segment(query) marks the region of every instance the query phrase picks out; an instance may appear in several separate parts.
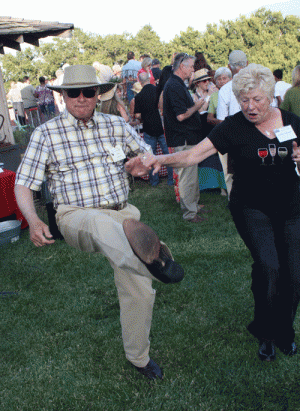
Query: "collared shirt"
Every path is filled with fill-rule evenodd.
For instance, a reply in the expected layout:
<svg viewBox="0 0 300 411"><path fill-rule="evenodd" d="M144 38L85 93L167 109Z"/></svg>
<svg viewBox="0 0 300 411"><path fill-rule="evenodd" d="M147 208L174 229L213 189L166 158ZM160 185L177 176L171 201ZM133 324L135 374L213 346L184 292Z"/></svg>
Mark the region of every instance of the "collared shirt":
<svg viewBox="0 0 300 411"><path fill-rule="evenodd" d="M277 97L279 96L283 102L285 94L288 89L291 88L291 84L287 83L283 81L279 81L275 83L275 87L274 96Z"/></svg>
<svg viewBox="0 0 300 411"><path fill-rule="evenodd" d="M146 84L142 89L135 97L135 105L134 109L135 113L140 113L143 123L143 130L149 135L153 137L158 137L164 134L161 118L158 108L156 104L156 86L150 84Z"/></svg>
<svg viewBox="0 0 300 411"><path fill-rule="evenodd" d="M232 80L227 83L219 90L218 97L217 115L217 119L222 120L224 120L227 116L235 114L241 110L240 106L232 90Z"/></svg>
<svg viewBox="0 0 300 411"><path fill-rule="evenodd" d="M125 78L131 78L131 77L136 80L138 71L141 69L141 64L139 61L132 59L131 58L122 68L122 77Z"/></svg>
<svg viewBox="0 0 300 411"><path fill-rule="evenodd" d="M219 91L215 91L217 92L212 93L209 101L208 113L210 113L216 115L217 108L218 102L218 95Z"/></svg>
<svg viewBox="0 0 300 411"><path fill-rule="evenodd" d="M54 103L53 91L49 89L46 85L39 85L35 90L35 92L38 96L38 104L41 105L47 105L53 103Z"/></svg>
<svg viewBox="0 0 300 411"><path fill-rule="evenodd" d="M34 95L35 89L32 84L27 84L26 86L21 89L21 94L24 106L25 109L33 107L37 107L37 100Z"/></svg>
<svg viewBox="0 0 300 411"><path fill-rule="evenodd" d="M112 151L118 146L122 148L123 152L127 157L130 153L136 154L152 150L121 117L95 112L93 116L86 124L76 119L65 110L61 115L36 128L32 135L27 149L16 176L16 183L35 191L39 190L46 176L55 207L62 204L95 208L110 205L119 204L127 200L129 188L127 174L124 169L124 160L113 160Z"/></svg>
<svg viewBox="0 0 300 411"><path fill-rule="evenodd" d="M178 76L172 73L165 85L163 93L163 112L165 132L168 147L175 147L187 145L196 145L204 138L201 125L201 118L199 112L197 111L183 121L179 121L177 118L178 115L186 113L187 110L194 105L193 99L182 79Z"/></svg>

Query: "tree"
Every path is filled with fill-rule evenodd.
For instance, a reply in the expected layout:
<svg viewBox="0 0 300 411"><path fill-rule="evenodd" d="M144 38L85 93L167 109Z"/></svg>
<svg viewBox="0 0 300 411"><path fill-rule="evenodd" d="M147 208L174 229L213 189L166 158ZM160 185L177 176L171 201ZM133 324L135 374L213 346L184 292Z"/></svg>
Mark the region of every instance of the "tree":
<svg viewBox="0 0 300 411"><path fill-rule="evenodd" d="M27 48L21 52L17 52L15 56L8 54L0 58L2 64L4 81L7 81L6 90L12 80L16 81L22 79L24 75L30 75L34 84L38 82L38 76L45 75L49 77L54 76L56 70L64 63L73 64L91 64L95 61L111 66L116 62L126 63L128 51L133 51L138 57L146 52L153 58L158 58L163 65L170 64L172 53L177 52L186 52L192 55L197 51L203 52L209 64L215 69L221 66L227 66L229 53L236 48L244 51L248 57L249 62L256 62L268 67L272 70L279 68L283 69L286 79L290 82L292 69L300 62L300 18L295 16L288 16L284 19L280 12L274 12L261 8L249 17L241 16L235 20L222 21L218 24L208 24L203 33L191 27L177 35L168 43L162 42L157 34L149 24L142 27L135 36L126 32L120 35L115 34L104 36L86 33L79 29L74 29L72 39L53 38L51 43L42 43L40 48Z"/></svg>

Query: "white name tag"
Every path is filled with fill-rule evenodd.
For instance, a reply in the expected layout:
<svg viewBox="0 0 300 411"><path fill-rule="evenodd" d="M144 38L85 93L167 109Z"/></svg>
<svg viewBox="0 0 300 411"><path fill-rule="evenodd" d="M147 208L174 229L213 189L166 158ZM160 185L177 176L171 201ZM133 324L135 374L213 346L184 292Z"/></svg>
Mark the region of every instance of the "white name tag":
<svg viewBox="0 0 300 411"><path fill-rule="evenodd" d="M279 129L275 129L274 132L277 138L281 143L287 141L297 138L297 137L291 125L287 125L289 126L285 126Z"/></svg>
<svg viewBox="0 0 300 411"><path fill-rule="evenodd" d="M125 159L126 157L124 152L123 151L121 146L119 145L115 146L117 147L113 147L109 149L110 154L114 162L117 162Z"/></svg>

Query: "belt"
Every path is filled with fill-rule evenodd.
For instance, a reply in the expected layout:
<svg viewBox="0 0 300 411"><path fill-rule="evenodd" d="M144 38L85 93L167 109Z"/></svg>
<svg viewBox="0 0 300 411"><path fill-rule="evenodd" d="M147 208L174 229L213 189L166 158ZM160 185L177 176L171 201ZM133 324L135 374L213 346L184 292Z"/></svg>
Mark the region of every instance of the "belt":
<svg viewBox="0 0 300 411"><path fill-rule="evenodd" d="M118 211L123 209L127 206L127 202L125 200L125 202L118 204L108 205L98 207L101 209L107 209L114 210Z"/></svg>

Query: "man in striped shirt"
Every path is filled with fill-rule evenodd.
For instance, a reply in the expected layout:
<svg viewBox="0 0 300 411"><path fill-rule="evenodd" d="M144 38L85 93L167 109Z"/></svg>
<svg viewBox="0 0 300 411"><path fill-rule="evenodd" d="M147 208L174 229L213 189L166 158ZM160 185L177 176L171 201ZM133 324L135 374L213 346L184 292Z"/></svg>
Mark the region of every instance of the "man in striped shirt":
<svg viewBox="0 0 300 411"><path fill-rule="evenodd" d="M95 69L89 66L69 66L65 71L63 83L59 86L51 86L51 88L62 92L67 108L62 114L38 127L33 133L26 152L17 173L15 191L18 204L29 224L31 241L37 246L51 245L54 241L48 227L38 216L34 207L32 192L39 190L46 176L55 209L57 225L67 243L81 250L89 252L100 252L108 258L114 272L120 305L123 343L127 359L143 374L150 379L162 378L162 370L149 356L149 337L155 292L152 288L152 279L154 278L166 283L179 282L183 277L183 270L173 259L167 247L159 241L152 229L139 222L140 216L139 210L128 202L129 185L124 163L126 158L133 155L140 155L152 150L122 118L95 112L98 95L110 90L115 85L110 83L100 84L97 79ZM136 169L131 172L136 175L141 174L141 162L136 160Z"/></svg>

